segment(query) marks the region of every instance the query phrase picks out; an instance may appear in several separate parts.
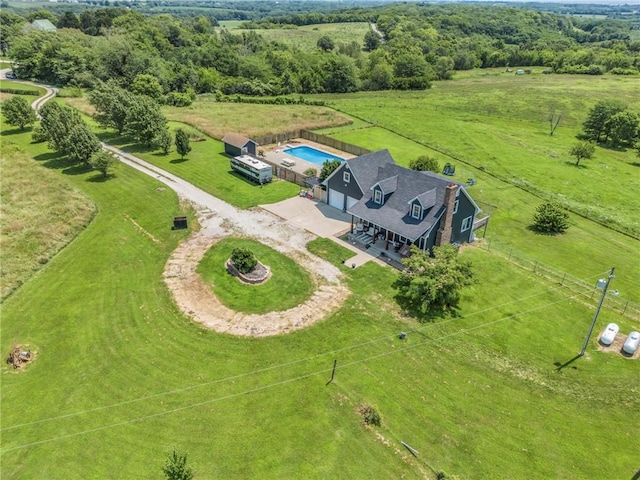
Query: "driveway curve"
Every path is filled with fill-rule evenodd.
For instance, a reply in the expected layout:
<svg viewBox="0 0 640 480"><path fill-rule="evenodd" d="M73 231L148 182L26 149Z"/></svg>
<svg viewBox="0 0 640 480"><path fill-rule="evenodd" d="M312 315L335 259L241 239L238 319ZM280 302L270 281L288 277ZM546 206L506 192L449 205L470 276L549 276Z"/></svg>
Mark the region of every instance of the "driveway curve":
<svg viewBox="0 0 640 480"><path fill-rule="evenodd" d="M125 164L160 181L176 192L181 199L191 203L196 212L201 228L178 246L169 259L164 270L164 279L176 303L183 313L208 328L219 332L245 336L270 336L291 332L308 326L326 317L343 303L351 292L341 282L342 274L337 267L309 253L305 245L316 237L261 209L241 210L211 195L188 182L137 157L102 142L103 149L113 152ZM209 248L219 240L230 235L246 236L257 240L284 254L292 257L312 274L316 289L309 299L300 305L285 311L271 312L262 315L241 313L229 309L220 302L196 271L197 265ZM47 93L33 102L32 107L37 112L46 102L57 94L57 88L46 85L23 81L16 82L45 88ZM8 69L0 70L0 75L5 78Z"/></svg>
<svg viewBox="0 0 640 480"><path fill-rule="evenodd" d="M244 336L269 336L287 333L304 328L326 317L340 306L350 293L342 281L342 274L337 267L309 253L305 245L316 236L294 226L274 215L261 209L241 210L213 196L184 180L141 159L104 143L102 147L117 155L122 162L160 181L175 191L181 198L190 202L196 211L201 228L182 243L172 254L165 267L164 279L181 311L206 327L220 332ZM237 312L222 305L196 271L197 265L209 248L219 240L230 235L243 236L255 239L294 259L312 274L316 288L310 298L302 304L286 311L270 312L262 315Z"/></svg>

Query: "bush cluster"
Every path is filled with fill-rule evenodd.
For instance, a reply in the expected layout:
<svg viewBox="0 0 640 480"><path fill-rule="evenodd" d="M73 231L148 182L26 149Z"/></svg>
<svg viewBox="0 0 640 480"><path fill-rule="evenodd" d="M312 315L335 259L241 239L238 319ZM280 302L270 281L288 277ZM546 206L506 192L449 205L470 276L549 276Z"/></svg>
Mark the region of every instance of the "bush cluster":
<svg viewBox="0 0 640 480"><path fill-rule="evenodd" d="M366 425L370 425L381 426L381 419L379 413L375 409L375 408L370 405L366 404L362 404L359 408L359 412L362 416L363 420Z"/></svg>
<svg viewBox="0 0 640 480"><path fill-rule="evenodd" d="M250 272L255 268L257 264L257 260L254 254L249 249L243 248L236 248L232 251L231 260L236 268L240 273L246 274Z"/></svg>

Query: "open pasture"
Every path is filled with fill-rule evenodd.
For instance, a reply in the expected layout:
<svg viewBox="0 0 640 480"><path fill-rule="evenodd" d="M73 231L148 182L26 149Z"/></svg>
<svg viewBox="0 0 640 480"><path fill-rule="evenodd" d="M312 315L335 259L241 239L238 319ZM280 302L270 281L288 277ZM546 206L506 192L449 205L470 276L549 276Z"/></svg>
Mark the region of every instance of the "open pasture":
<svg viewBox="0 0 640 480"><path fill-rule="evenodd" d="M321 97L337 109L441 152L434 155L444 161L447 153L458 160L450 159L459 168L483 171L544 198L557 200L573 211L625 232L640 236L640 205L633 196L639 185L638 159L632 150L619 150L597 147L594 159L585 161L578 168L569 153L589 109L599 99L619 99L633 111L640 112L640 98L637 94L639 78L570 76L562 75L504 75L469 77L456 81L436 83L432 89L422 92L377 92L375 96L364 92ZM548 115L551 107L562 113L562 120L554 135L549 135ZM367 138L366 130L335 135L340 139L354 141ZM409 162L405 155L401 162Z"/></svg>
<svg viewBox="0 0 640 480"><path fill-rule="evenodd" d="M311 25L301 26L293 28L279 29L259 29L253 30L267 40L276 42L295 47L302 51L309 52L318 51L317 42L322 36L327 36L333 40L336 47L340 45L347 45L353 42L362 45L365 34L370 30L369 24L365 22L352 22L350 23L342 23Z"/></svg>

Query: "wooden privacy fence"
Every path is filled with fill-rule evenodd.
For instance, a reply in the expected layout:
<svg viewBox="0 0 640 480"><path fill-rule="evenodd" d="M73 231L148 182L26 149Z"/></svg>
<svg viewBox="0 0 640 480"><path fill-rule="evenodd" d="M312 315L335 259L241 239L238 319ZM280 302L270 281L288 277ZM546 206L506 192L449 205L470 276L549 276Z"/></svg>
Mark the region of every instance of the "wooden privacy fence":
<svg viewBox="0 0 640 480"><path fill-rule="evenodd" d="M356 156L371 153L371 151L353 144L347 143L328 136L314 133L307 130L303 129L251 138L260 145L284 143L288 142L293 139L301 138L307 140L327 146Z"/></svg>
<svg viewBox="0 0 640 480"><path fill-rule="evenodd" d="M271 161L263 157L260 157L260 161L264 162L272 167L272 172L277 178L291 182L306 188L306 181L309 176L297 172L289 168L283 166L277 163Z"/></svg>

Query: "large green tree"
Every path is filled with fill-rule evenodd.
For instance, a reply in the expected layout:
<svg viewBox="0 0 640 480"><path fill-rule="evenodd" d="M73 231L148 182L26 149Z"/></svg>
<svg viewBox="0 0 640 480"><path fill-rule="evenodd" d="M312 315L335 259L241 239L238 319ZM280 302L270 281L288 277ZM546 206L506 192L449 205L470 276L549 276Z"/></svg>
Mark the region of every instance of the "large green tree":
<svg viewBox="0 0 640 480"><path fill-rule="evenodd" d="M358 90L358 79L356 69L353 60L346 55L331 55L326 61L324 65L324 77L325 75L324 87L325 91L331 93L346 93Z"/></svg>
<svg viewBox="0 0 640 480"><path fill-rule="evenodd" d="M127 112L124 131L140 142L144 145L150 147L155 139L166 126L167 121L161 111L158 103L150 97L143 95L134 98Z"/></svg>
<svg viewBox="0 0 640 480"><path fill-rule="evenodd" d="M568 221L569 217L567 213L555 202L547 202L538 206L533 218L533 229L541 233L548 234L559 234L563 233L568 229L569 225Z"/></svg>
<svg viewBox="0 0 640 480"><path fill-rule="evenodd" d="M159 81L155 76L148 74L138 74L134 79L131 88L133 92L139 95L146 95L156 100L160 99L163 93L163 88Z"/></svg>
<svg viewBox="0 0 640 480"><path fill-rule="evenodd" d="M335 47L334 41L328 36L327 35L323 35L318 39L317 43L317 47L323 51L327 52L333 50Z"/></svg>
<svg viewBox="0 0 640 480"><path fill-rule="evenodd" d="M7 124L18 127L22 130L24 130L25 126L35 123L37 119L35 113L29 104L24 98L18 96L14 96L6 100L2 105L2 113L5 118Z"/></svg>
<svg viewBox="0 0 640 480"><path fill-rule="evenodd" d="M606 142L610 135L610 119L616 114L625 110L626 108L621 102L617 101L602 100L597 102L589 111L587 118L583 124L584 137L589 140L597 142Z"/></svg>
<svg viewBox="0 0 640 480"><path fill-rule="evenodd" d="M364 50L370 52L376 50L380 46L381 42L379 35L373 31L370 30L365 33L364 40Z"/></svg>
<svg viewBox="0 0 640 480"><path fill-rule="evenodd" d="M127 114L131 105L135 100L134 95L130 92L120 87L115 80L110 80L106 82L100 82L88 95L89 102L93 105L96 111L94 117L102 126L115 129L120 135L123 131L126 124Z"/></svg>
<svg viewBox="0 0 640 480"><path fill-rule="evenodd" d="M628 145L632 145L638 135L638 131L640 126L640 122L638 117L635 113L625 110L612 115L606 122L606 126L611 142L614 146Z"/></svg>
<svg viewBox="0 0 640 480"><path fill-rule="evenodd" d="M407 310L423 315L427 314L433 310L444 310L457 307L460 299L460 292L463 287L471 284L473 275L470 261L461 257L457 248L450 244L433 248L433 256L412 245L410 256L403 260L404 269L400 272L393 286L398 292L397 298L400 305Z"/></svg>
<svg viewBox="0 0 640 480"><path fill-rule="evenodd" d="M100 142L82 119L79 113L73 109L54 102L49 102L40 109L41 120L39 134L48 141L50 148L67 156L71 161L88 163L92 155L100 149Z"/></svg>
<svg viewBox="0 0 640 480"><path fill-rule="evenodd" d="M63 151L73 163L90 163L90 160L94 153L99 152L101 148L100 142L96 136L82 120L70 130L68 140Z"/></svg>

